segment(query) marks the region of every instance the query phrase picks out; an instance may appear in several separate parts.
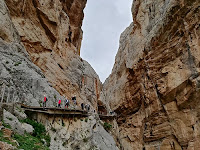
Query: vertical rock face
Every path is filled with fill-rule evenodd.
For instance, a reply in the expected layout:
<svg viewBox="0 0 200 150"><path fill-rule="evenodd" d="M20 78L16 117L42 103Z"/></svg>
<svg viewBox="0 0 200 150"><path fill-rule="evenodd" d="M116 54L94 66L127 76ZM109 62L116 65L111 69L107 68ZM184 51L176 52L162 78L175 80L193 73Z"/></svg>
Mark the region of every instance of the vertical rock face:
<svg viewBox="0 0 200 150"><path fill-rule="evenodd" d="M64 118L66 117L59 117L55 118L52 116L50 116L42 114L38 114L37 116L37 120L45 125L45 127L51 137L51 142L50 149L55 150L53 149L58 149L65 150L63 149L72 150L79 149L84 150L88 150L92 149L99 150L118 150L118 148L113 138L103 127L103 125L101 121L95 116L90 116L87 118L76 117L76 116L72 118L73 117Z"/></svg>
<svg viewBox="0 0 200 150"><path fill-rule="evenodd" d="M117 120L119 131L118 138L119 142L124 149L138 149L153 150L160 149L164 150L169 149L183 149L188 150L195 149L200 149L200 132L199 115L200 111L199 107L200 93L200 78L199 74L200 68L200 27L199 23L200 19L200 2L197 0L147 0L134 0L132 8L133 19L133 23L122 33L120 41L120 47L116 57L116 61L111 74L104 84L103 90L104 100L108 102L110 106L119 116Z"/></svg>
<svg viewBox="0 0 200 150"><path fill-rule="evenodd" d="M55 89L60 93L70 98L74 95L76 95L80 104L81 101L90 102L96 108L96 101L99 96L100 86L101 84L98 76L92 68L86 61L82 60L79 56L82 37L82 29L81 31L82 21L84 16L83 11L87 0L42 0L44 1L36 0L32 0L26 1L16 0L14 1L10 0L6 0L6 3L9 9L12 21L20 35L20 38L26 49L33 63L37 65L43 72L45 76Z"/></svg>
<svg viewBox="0 0 200 150"><path fill-rule="evenodd" d="M56 90L65 95L70 96L77 94L78 99L92 104L96 108L96 101L99 96L100 86L100 82L95 72L87 62L83 60L78 56L82 35L81 26L83 15L82 11L86 1L82 0L65 0L59 1L47 0L37 1L38 0L17 1L19 0L9 1L0 0L0 97L2 103L2 95L5 102L17 101L29 105L39 106L44 98L44 93L48 98L47 106L55 105L58 99L64 99ZM103 124L99 119L98 115L85 118L67 117L63 119L63 116L59 116L55 115L50 117L46 115L40 115L36 113L35 115L39 117L37 122L42 122L48 130L48 132L51 136L51 144L50 149L80 149L84 150L93 149L116 150L118 149L112 136L103 128ZM29 133L33 132L32 128L28 124L20 123L17 118L23 119L27 117L22 114L22 110L17 106L15 110L13 104L1 104L0 114L3 108L10 111L14 111L15 116L8 112L4 111L4 121L9 124L18 133L23 134L25 131ZM14 148L0 141L0 148L14 149ZM1 113L1 118L3 117Z"/></svg>
<svg viewBox="0 0 200 150"><path fill-rule="evenodd" d="M4 92L4 102L7 101L7 102L16 101L31 105L36 105L38 106L43 97L45 92L48 95L50 99L54 99L54 97L61 98L60 94L53 88L49 84L45 78L41 70L36 66L32 63L23 45L20 40L20 37L10 18L10 15L7 7L3 0L0 1L0 78L1 100ZM49 105L53 105L53 101L49 101Z"/></svg>

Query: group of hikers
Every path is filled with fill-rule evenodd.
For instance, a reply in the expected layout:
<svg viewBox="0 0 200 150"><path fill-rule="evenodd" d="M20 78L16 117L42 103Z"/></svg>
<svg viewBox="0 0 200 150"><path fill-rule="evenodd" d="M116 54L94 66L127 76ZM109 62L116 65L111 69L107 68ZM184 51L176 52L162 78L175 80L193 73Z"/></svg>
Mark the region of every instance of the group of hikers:
<svg viewBox="0 0 200 150"><path fill-rule="evenodd" d="M65 100L65 109L67 107L68 108L70 104L70 101L66 98L66 100ZM76 103L76 95L72 97L72 100L75 106L78 104ZM61 108L61 100L59 100L58 107L60 107ZM65 96L66 97L66 96Z"/></svg>
<svg viewBox="0 0 200 150"><path fill-rule="evenodd" d="M90 105L88 104L81 103L81 107L83 111L85 108L86 111L90 111Z"/></svg>
<svg viewBox="0 0 200 150"><path fill-rule="evenodd" d="M87 104L82 103L81 106L82 110L90 111L90 106L91 105ZM70 104L70 103L69 99L65 98L65 109L66 107L69 108ZM71 98L71 99L73 102L74 106L78 105L77 104L76 99L76 95ZM43 107L43 108L46 107L46 104L48 100L46 96L44 96ZM57 107L61 108L61 98L60 100L59 98Z"/></svg>
<svg viewBox="0 0 200 150"><path fill-rule="evenodd" d="M88 111L89 113L90 109L90 105L88 104L81 103L81 109L84 110ZM65 98L65 109L66 107L69 108L70 104L70 100L66 98L66 96L64 96ZM71 98L71 99L73 102L74 106L78 105L77 104L76 99L76 95ZM46 96L44 96L43 107L43 108L46 107L46 104L48 100ZM60 100L59 98L57 107L61 108L61 98ZM115 115L117 114L113 111L108 112L111 114L109 115ZM101 112L98 113L103 114ZM95 114L95 109L94 112Z"/></svg>
<svg viewBox="0 0 200 150"><path fill-rule="evenodd" d="M46 96L44 96L43 105L43 107L46 107L46 104L48 100ZM67 107L68 108L70 103L68 99L66 97L65 104L65 109ZM74 105L76 105L76 95L72 97L72 102L73 100ZM60 100L59 98L57 107L61 108L61 98Z"/></svg>

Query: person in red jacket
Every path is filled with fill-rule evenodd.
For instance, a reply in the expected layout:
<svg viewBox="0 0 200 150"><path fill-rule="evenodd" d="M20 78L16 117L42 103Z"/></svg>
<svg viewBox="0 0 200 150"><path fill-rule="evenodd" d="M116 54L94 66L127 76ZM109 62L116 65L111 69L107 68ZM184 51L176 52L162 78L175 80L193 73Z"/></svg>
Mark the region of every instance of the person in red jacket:
<svg viewBox="0 0 200 150"><path fill-rule="evenodd" d="M58 103L58 107L61 108L61 100L59 100Z"/></svg>
<svg viewBox="0 0 200 150"><path fill-rule="evenodd" d="M46 98L48 97L44 96L43 107L43 108L46 107L46 103L48 99Z"/></svg>

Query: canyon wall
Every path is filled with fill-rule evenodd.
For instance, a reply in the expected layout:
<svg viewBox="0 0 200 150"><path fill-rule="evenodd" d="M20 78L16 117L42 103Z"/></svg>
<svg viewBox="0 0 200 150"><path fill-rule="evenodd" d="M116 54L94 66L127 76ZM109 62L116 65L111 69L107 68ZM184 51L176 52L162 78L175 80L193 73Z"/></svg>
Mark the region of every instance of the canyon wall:
<svg viewBox="0 0 200 150"><path fill-rule="evenodd" d="M110 108L118 114L116 131L115 137L122 149L129 150L154 150L158 149L163 150L182 150L195 150L200 149L200 120L199 115L200 111L199 107L200 93L200 78L199 74L200 68L200 0L133 0L132 12L133 21L129 27L121 34L120 41L120 46L115 59L115 64L111 74L104 84L103 88L102 101L109 103Z"/></svg>
<svg viewBox="0 0 200 150"><path fill-rule="evenodd" d="M89 117L71 116L66 117L64 116L60 116L56 117L47 115L40 113L36 113L38 114L34 114L34 115L38 122L40 122L45 125L46 131L47 129L49 136L50 134L51 140L50 149L54 150L55 149L65 150L63 149L71 150L79 150L77 149L84 150L119 150L112 136L104 129L102 120L100 122L98 115L90 115Z"/></svg>
<svg viewBox="0 0 200 150"><path fill-rule="evenodd" d="M0 115L4 122L3 124L9 124L11 127L10 132L24 134L24 123L18 121L26 118L22 108L10 102L19 102L27 105L40 106L45 94L48 97L47 106L57 105L57 99L64 99L63 94L70 98L76 93L78 104L82 102L90 103L95 108L97 104L97 100L101 88L101 84L95 72L87 62L81 59L78 55L81 43L82 36L81 25L83 17L83 11L86 1L72 0L63 0L59 1L47 0L42 1L32 0L18 1L0 0L0 97L0 101L5 103L0 108ZM35 119L39 122L43 123L47 130L47 134L51 135L50 149L80 149L84 150L93 149L116 150L118 149L113 138L104 128L102 122L97 114L94 115L90 113L88 117L79 117L59 116L55 115L51 116L39 114ZM0 119L1 135L4 129L8 130L6 126L3 127ZM1 148L6 149L7 142L1 142ZM33 130L30 125L26 124L28 131ZM14 115L4 110L5 109L15 114ZM37 112L32 114L37 116ZM11 149L15 149L10 145ZM5 104L7 101L9 104Z"/></svg>
<svg viewBox="0 0 200 150"><path fill-rule="evenodd" d="M4 1L2 0L0 2L0 81L1 97L1 101L6 102L8 99L8 102L20 102L25 104L30 105L38 106L43 99L45 93L49 95L49 99L55 99L53 97L62 98L60 94L53 88L44 76L41 70L31 62L29 56L20 40L20 37L15 27L10 18L10 15L7 7ZM53 105L53 101L49 101L49 105ZM3 94L4 92L4 97ZM3 99L2 98L3 95Z"/></svg>
<svg viewBox="0 0 200 150"><path fill-rule="evenodd" d="M83 17L84 17L83 10L86 4L86 0L42 0L44 1L36 0L27 0L23 1L19 0L11 1L13 0L5 0L5 1L10 12L11 18L14 25L19 34L20 38L28 53L33 63L37 65L42 71L47 79L51 84L61 95L65 95L66 97L71 99L72 96L76 95L78 103L79 104L82 102L89 103L96 108L97 102L101 88L101 83L98 76L90 65L79 57L82 38L82 29L81 29Z"/></svg>

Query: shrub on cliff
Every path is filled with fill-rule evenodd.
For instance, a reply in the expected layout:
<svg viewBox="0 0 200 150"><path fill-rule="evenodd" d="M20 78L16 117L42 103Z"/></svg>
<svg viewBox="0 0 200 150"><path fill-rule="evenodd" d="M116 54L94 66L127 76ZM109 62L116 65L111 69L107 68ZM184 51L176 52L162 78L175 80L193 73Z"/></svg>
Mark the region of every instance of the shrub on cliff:
<svg viewBox="0 0 200 150"><path fill-rule="evenodd" d="M106 131L109 131L112 127L112 125L106 122L105 122L103 126Z"/></svg>
<svg viewBox="0 0 200 150"><path fill-rule="evenodd" d="M22 135L16 134L15 133L14 138L19 144L19 145L18 149L31 150L31 149L34 150L49 150L49 148L42 143L41 140L36 137L32 136L29 134Z"/></svg>
<svg viewBox="0 0 200 150"><path fill-rule="evenodd" d="M46 131L44 126L40 123L35 122L37 121L31 120L27 118L28 119L26 119L22 121L33 126L34 129L33 136L38 137L39 137L44 134L45 134Z"/></svg>
<svg viewBox="0 0 200 150"><path fill-rule="evenodd" d="M23 120L22 122L28 123L28 124L32 125L34 129L33 136L37 137L43 144L45 142L41 139L43 139L47 142L47 146L50 146L50 139L49 135L46 135L46 131L44 125L42 125L42 124L35 121L27 118L28 119Z"/></svg>

